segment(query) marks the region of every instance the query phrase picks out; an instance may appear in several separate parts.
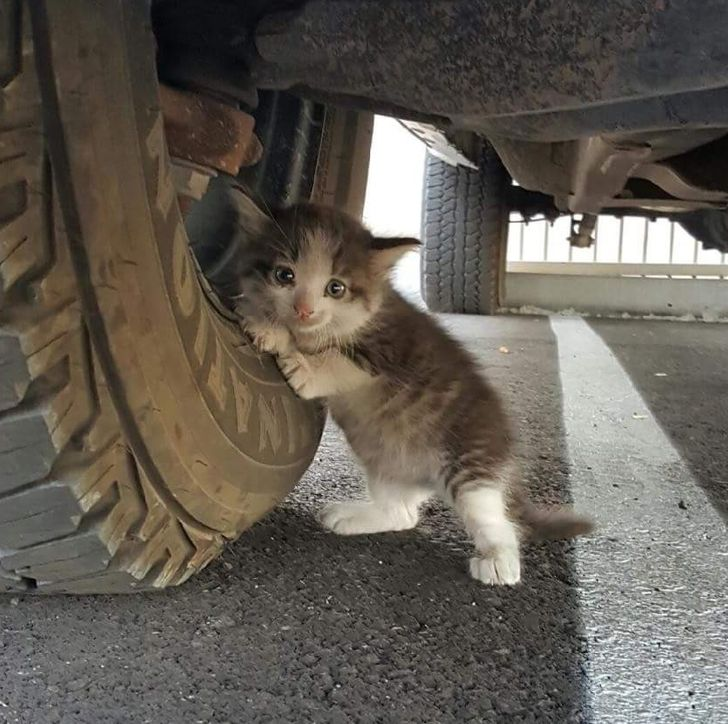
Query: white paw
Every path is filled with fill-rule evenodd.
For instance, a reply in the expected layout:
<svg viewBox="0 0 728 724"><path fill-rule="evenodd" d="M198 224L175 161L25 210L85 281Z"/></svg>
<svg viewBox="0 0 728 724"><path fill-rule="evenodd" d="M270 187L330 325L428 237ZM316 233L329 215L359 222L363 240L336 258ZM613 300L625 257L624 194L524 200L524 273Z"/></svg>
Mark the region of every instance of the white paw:
<svg viewBox="0 0 728 724"><path fill-rule="evenodd" d="M299 353L277 355L277 362L280 370L293 390L303 399L311 399L315 397L313 385L313 371L303 355Z"/></svg>
<svg viewBox="0 0 728 724"><path fill-rule="evenodd" d="M371 504L356 502L334 502L323 507L318 515L323 526L340 535L353 535L371 533Z"/></svg>
<svg viewBox="0 0 728 724"><path fill-rule="evenodd" d="M406 512L394 510L388 511L366 502L334 502L323 507L318 515L323 526L340 535L351 535L368 534L409 529L416 525L417 517Z"/></svg>
<svg viewBox="0 0 728 724"><path fill-rule="evenodd" d="M245 322L244 327L245 331L252 337L254 345L260 352L264 352L272 354L279 354L284 352L290 348L292 341L291 336L287 329L259 323L251 322Z"/></svg>
<svg viewBox="0 0 728 724"><path fill-rule="evenodd" d="M474 557L470 559L470 572L472 577L486 584L493 585L513 585L519 582L521 578L520 565L520 556L517 548L503 547L494 549L491 555L482 557Z"/></svg>

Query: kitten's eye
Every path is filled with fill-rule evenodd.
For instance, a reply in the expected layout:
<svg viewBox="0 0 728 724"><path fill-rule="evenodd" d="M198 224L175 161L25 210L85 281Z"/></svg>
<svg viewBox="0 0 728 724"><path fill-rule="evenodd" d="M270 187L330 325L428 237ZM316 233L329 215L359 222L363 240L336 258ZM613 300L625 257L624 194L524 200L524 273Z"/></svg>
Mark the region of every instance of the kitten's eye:
<svg viewBox="0 0 728 724"><path fill-rule="evenodd" d="M326 289L326 294L330 297L338 299L344 296L346 288L345 284L338 280L333 279L328 282Z"/></svg>
<svg viewBox="0 0 728 724"><path fill-rule="evenodd" d="M282 285L287 286L293 284L295 277L293 270L288 267L284 266L279 266L274 269L274 276L277 282Z"/></svg>

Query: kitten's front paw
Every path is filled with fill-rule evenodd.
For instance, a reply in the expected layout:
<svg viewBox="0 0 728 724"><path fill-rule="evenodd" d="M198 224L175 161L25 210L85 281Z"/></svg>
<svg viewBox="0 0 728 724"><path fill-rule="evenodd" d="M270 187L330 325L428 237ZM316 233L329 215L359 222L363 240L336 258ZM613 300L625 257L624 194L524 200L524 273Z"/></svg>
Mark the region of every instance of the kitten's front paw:
<svg viewBox="0 0 728 724"><path fill-rule="evenodd" d="M312 381L313 373L310 365L303 354L297 353L277 355L277 362L280 370L293 390L303 399L311 399L316 396Z"/></svg>
<svg viewBox="0 0 728 724"><path fill-rule="evenodd" d="M326 505L319 511L319 520L324 527L340 535L352 535L370 533L369 526L364 525L367 521L363 520L363 507L367 504L356 502L334 502Z"/></svg>
<svg viewBox="0 0 728 724"><path fill-rule="evenodd" d="M243 328L251 337L254 345L258 351L271 354L280 354L285 352L291 347L292 339L288 330L282 327L275 327L270 325L251 322L245 322Z"/></svg>
<svg viewBox="0 0 728 724"><path fill-rule="evenodd" d="M411 529L416 525L418 517L416 511L410 511L404 508L384 509L372 503L355 501L342 501L328 504L322 508L319 514L319 518L323 526L340 535L351 535L370 534Z"/></svg>
<svg viewBox="0 0 728 724"><path fill-rule="evenodd" d="M494 549L489 556L477 556L470 559L470 572L472 577L486 584L493 585L513 585L519 582L521 578L520 565L520 556L517 548L505 547Z"/></svg>

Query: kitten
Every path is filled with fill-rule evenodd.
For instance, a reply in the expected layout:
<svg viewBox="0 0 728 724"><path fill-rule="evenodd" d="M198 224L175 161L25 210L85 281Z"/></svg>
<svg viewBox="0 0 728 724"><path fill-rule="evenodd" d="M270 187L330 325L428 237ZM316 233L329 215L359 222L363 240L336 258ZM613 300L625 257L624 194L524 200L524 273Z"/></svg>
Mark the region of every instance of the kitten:
<svg viewBox="0 0 728 724"><path fill-rule="evenodd" d="M254 251L239 274L237 309L260 348L276 355L279 366L292 388L304 399L322 398L366 470L369 501L338 501L325 506L319 517L324 526L341 535L367 534L408 529L417 525L420 505L434 495L451 503L473 540L477 554L469 560L471 576L487 584L516 584L521 576L519 546L524 537L569 537L590 531L591 523L567 509L541 510L530 502L521 487L510 428L502 403L467 352L441 329L434 318L405 301L390 285L389 274L396 261L419 244L415 239L375 237L356 221L337 210L306 204L277 211L269 218L242 197L240 223Z"/></svg>

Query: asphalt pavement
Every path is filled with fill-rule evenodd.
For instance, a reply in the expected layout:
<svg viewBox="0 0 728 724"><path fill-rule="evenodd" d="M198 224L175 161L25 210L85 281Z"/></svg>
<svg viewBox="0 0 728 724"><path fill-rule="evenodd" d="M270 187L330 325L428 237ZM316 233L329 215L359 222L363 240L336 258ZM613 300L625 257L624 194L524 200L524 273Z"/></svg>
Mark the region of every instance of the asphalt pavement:
<svg viewBox="0 0 728 724"><path fill-rule="evenodd" d="M322 502L358 493L363 479L339 432L329 427L314 465L288 500L234 544L205 571L179 589L128 597L0 597L0 721L34 724L248 722L693 722L723 724L728 714L728 325L714 324L534 317L447 317L444 322L469 344L510 406L520 436L519 451L532 495L542 502L572 501L598 518L598 532L582 541L529 545L524 552L523 584L512 588L485 587L467 577L468 541L450 511L433 503L414 532L342 539L320 529L313 516Z"/></svg>

